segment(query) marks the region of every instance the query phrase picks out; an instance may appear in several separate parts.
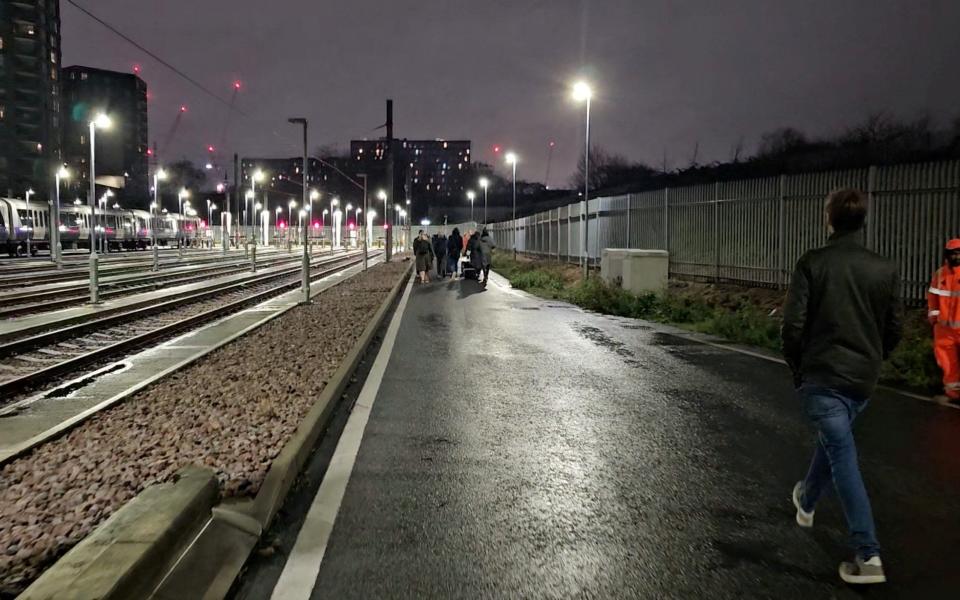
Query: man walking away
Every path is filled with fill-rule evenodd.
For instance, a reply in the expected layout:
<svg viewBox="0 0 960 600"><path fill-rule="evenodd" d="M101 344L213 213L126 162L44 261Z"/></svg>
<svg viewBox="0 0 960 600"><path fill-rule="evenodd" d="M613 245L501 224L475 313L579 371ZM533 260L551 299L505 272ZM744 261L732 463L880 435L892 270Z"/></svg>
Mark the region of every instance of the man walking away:
<svg viewBox="0 0 960 600"><path fill-rule="evenodd" d="M933 326L935 358L942 371L945 395L941 400L946 403L960 403L960 239L952 239L945 245L943 265L934 273L928 292L928 320Z"/></svg>
<svg viewBox="0 0 960 600"><path fill-rule="evenodd" d="M413 248L415 254L416 266L417 271L421 283L429 283L429 271L431 267L431 261L433 257L433 250L429 239L424 231L420 230L416 240L414 241Z"/></svg>
<svg viewBox="0 0 960 600"><path fill-rule="evenodd" d="M447 238L441 234L437 234L434 238L434 252L436 260L436 267L439 279L445 278L447 271Z"/></svg>
<svg viewBox="0 0 960 600"><path fill-rule="evenodd" d="M483 280L482 285L486 287L489 277L492 261L492 252L496 247L491 236L485 227L479 239L479 243L481 255Z"/></svg>
<svg viewBox="0 0 960 600"><path fill-rule="evenodd" d="M840 563L839 575L846 583L867 584L886 582L869 499L860 473L852 427L854 419L864 409L878 380L881 364L898 343L901 335L899 276L893 262L863 247L860 234L868 211L867 198L858 190L844 189L829 194L826 204L826 216L831 234L827 245L804 254L796 265L785 304L782 336L784 355L792 371L805 412L816 431L816 447L806 477L793 488L797 524L812 528L815 504L832 481L843 508L855 553L854 561Z"/></svg>
<svg viewBox="0 0 960 600"><path fill-rule="evenodd" d="M448 270L451 274L453 279L457 278L459 267L459 261L463 242L458 228L454 228L451 235L448 239Z"/></svg>

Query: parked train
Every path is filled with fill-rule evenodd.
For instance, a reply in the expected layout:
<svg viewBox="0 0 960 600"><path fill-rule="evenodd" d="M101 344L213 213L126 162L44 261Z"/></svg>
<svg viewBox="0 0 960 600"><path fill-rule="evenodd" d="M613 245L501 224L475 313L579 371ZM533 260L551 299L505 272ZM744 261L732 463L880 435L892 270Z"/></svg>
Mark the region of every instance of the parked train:
<svg viewBox="0 0 960 600"><path fill-rule="evenodd" d="M161 245L174 245L181 237L186 245L193 245L201 236L201 220L197 217L185 216L175 213L164 213L157 217L144 210L98 209L94 218L92 209L86 205L67 204L60 207L60 240L62 249L90 248L91 227L95 227L98 247L105 238L107 250L133 250L149 248L152 242L151 226L156 229L157 242ZM5 250L11 256L26 256L29 241L30 252L35 255L39 250L49 250L51 241L50 230L52 223L49 204L39 202L28 203L23 199L0 198L0 252Z"/></svg>

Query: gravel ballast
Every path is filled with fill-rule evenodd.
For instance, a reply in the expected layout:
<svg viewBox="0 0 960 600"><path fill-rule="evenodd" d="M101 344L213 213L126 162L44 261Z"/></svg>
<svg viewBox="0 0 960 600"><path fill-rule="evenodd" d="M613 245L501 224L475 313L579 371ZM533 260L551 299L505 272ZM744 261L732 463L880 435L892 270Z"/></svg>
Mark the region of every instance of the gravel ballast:
<svg viewBox="0 0 960 600"><path fill-rule="evenodd" d="M134 395L126 401L92 417L67 434L0 468L0 597L20 592L47 567L138 493L151 484L169 480L179 469L190 464L206 466L216 471L224 497L251 496L257 492L271 464L409 264L404 261L379 265L318 295L308 307L298 307Z"/></svg>

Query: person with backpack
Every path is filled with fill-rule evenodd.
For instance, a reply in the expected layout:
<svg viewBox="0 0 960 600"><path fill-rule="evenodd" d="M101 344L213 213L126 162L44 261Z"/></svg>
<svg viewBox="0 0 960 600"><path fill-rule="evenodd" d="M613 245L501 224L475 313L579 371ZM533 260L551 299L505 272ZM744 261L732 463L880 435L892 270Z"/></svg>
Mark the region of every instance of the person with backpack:
<svg viewBox="0 0 960 600"><path fill-rule="evenodd" d="M457 279L459 267L459 261L461 254L461 250L463 241L458 228L454 228L451 234L447 240L447 269L453 279Z"/></svg>
<svg viewBox="0 0 960 600"><path fill-rule="evenodd" d="M835 489L846 519L854 552L854 561L840 563L839 574L844 583L873 584L886 582L871 505L860 470L853 432L854 420L866 407L878 381L883 360L889 356L902 336L899 275L894 262L863 247L862 230L869 208L866 195L852 188L831 192L825 206L830 235L827 245L803 254L795 268L784 307L782 333L783 351L807 417L816 433L813 456L804 479L795 484L792 494L798 526L813 527L814 510L820 497L831 488Z"/></svg>
<svg viewBox="0 0 960 600"><path fill-rule="evenodd" d="M433 256L433 249L429 239L424 231L421 229L414 243L413 248L415 256L417 272L421 283L429 283L429 272Z"/></svg>
<svg viewBox="0 0 960 600"><path fill-rule="evenodd" d="M479 246L481 255L482 271L483 279L482 284L485 288L489 279L489 274L492 262L492 253L496 246L491 235L485 227L479 238Z"/></svg>

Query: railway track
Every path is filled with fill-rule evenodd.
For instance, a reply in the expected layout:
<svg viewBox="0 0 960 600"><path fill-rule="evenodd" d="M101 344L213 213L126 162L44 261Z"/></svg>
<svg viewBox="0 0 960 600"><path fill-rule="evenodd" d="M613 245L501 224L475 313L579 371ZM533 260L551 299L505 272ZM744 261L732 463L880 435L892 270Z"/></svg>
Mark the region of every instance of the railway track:
<svg viewBox="0 0 960 600"><path fill-rule="evenodd" d="M43 284L49 284L74 280L79 277L89 277L86 262L60 270L52 269L37 270L33 269L7 270L0 269L0 290L9 290ZM220 263L227 261L250 261L241 253L233 251L224 258L223 254L209 255L185 255L182 260L173 256L161 257L159 264L161 270L185 266L195 266ZM130 260L102 261L99 269L100 277L106 277L127 273L143 272L152 269L152 258L138 258ZM264 257L279 255L280 251L262 252Z"/></svg>
<svg viewBox="0 0 960 600"><path fill-rule="evenodd" d="M221 285L116 312L60 327L0 344L0 404L7 403L18 394L53 383L85 367L127 354L131 351L152 345L203 324L261 302L300 285L300 267L252 277L227 285ZM312 265L311 281L362 262L362 253L353 253L345 256L329 257ZM0 417L18 408L15 402L0 410Z"/></svg>
<svg viewBox="0 0 960 600"><path fill-rule="evenodd" d="M100 281L100 295L102 299L114 298L131 294L152 291L159 288L186 284L207 279L213 276L222 276L242 272L250 269L250 261L242 259L174 271L149 272L145 274L120 275ZM88 281L80 280L70 280L78 283L37 290L15 291L7 293L0 292L0 319L10 319L40 312L45 312L84 303L88 300ZM267 268L287 263L299 265L300 255L269 255L263 259L257 261L258 268Z"/></svg>

